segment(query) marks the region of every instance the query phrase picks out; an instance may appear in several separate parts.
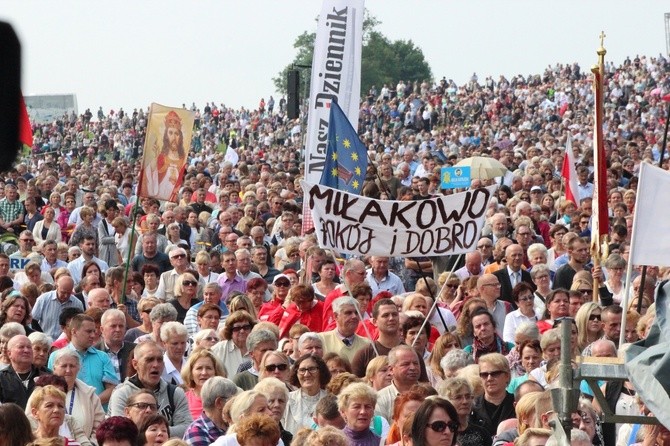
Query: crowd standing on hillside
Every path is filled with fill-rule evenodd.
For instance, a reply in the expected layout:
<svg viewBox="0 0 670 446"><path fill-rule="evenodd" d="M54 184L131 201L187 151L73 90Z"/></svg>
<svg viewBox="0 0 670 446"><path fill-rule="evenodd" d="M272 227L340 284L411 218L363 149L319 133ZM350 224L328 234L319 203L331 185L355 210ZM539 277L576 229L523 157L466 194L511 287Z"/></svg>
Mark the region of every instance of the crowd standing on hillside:
<svg viewBox="0 0 670 446"><path fill-rule="evenodd" d="M549 389L557 386L561 323L571 323L571 356L616 357L626 350L618 341L623 329L627 344L644 338L654 320L654 286L670 275L668 269L649 266L643 281L636 265L629 307L622 307L640 163L660 163L666 106L661 97L670 92L669 59L641 56L606 66L604 127L610 231L609 255L599 267L592 264L589 249L593 200L593 97L590 76L576 64L551 66L538 75L478 79L476 73L464 86L447 79L373 86L360 104L359 131L371 158L362 195L393 200L419 200L449 192L440 189L440 169L471 156L492 156L507 167L508 174L491 180L472 179L472 188L498 184L477 248L461 258L347 258L320 247L314 234L301 234L304 119L286 119L286 100L262 99L257 110L234 109L211 102L201 109L194 104L195 128L184 182L175 204L136 196L148 111L113 110L67 115L52 123L34 124L34 150L0 180L0 292L0 438L3 445L48 444L52 437L71 445L365 445L551 445L549 423L555 416ZM602 409L584 384L578 410L573 416L573 445L669 444L666 428L601 422ZM602 382L609 408L617 414L649 414L630 383ZM578 203L565 200L560 172L569 135L577 161ZM226 150L235 150L240 159L234 164L224 159Z"/></svg>

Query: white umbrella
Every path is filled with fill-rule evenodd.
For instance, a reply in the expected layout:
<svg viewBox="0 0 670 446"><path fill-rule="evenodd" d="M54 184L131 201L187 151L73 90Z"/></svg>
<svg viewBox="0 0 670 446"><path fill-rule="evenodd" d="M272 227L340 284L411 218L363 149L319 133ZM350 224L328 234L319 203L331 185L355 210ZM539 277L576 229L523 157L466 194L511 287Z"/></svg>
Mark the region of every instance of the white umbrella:
<svg viewBox="0 0 670 446"><path fill-rule="evenodd" d="M455 165L455 167L470 167L471 178L476 179L488 180L497 177L504 176L508 169L496 159L489 157L476 156L468 158L462 160Z"/></svg>

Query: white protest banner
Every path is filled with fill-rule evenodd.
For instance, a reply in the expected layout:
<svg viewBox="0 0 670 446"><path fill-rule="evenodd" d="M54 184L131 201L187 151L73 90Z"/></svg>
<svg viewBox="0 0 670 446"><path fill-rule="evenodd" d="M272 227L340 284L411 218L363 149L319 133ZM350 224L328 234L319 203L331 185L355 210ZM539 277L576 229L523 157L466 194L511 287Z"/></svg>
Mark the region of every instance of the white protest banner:
<svg viewBox="0 0 670 446"><path fill-rule="evenodd" d="M333 249L342 254L390 256L439 256L465 253L473 250L479 238L485 217L487 206L496 186L471 190L457 194L416 201L399 201L377 200L302 181L305 203L310 210L314 221L315 233L322 247Z"/></svg>
<svg viewBox="0 0 670 446"><path fill-rule="evenodd" d="M314 183L318 183L324 168L328 138L328 132L330 109L330 102L335 99L350 121L356 125L359 113L362 40L362 31L364 15L364 0L324 0L318 21L312 65L306 144L305 149L305 180Z"/></svg>
<svg viewBox="0 0 670 446"><path fill-rule="evenodd" d="M634 265L670 266L670 237L670 220L667 215L670 208L670 172L651 165L647 163L641 163L632 231L629 261Z"/></svg>

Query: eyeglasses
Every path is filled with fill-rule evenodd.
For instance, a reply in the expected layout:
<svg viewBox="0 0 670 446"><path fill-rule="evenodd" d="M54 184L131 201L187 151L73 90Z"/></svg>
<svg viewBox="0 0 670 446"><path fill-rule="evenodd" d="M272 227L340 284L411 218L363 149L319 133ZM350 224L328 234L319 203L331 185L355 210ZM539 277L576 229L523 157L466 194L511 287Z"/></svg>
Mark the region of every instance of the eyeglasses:
<svg viewBox="0 0 670 446"><path fill-rule="evenodd" d="M479 375L482 380L486 380L490 377L497 378L507 372L500 370L495 370L497 371L485 372L480 372Z"/></svg>
<svg viewBox="0 0 670 446"><path fill-rule="evenodd" d="M309 375L314 374L319 370L318 367L308 367L306 368L299 368L298 370L298 374L302 375L311 374Z"/></svg>
<svg viewBox="0 0 670 446"><path fill-rule="evenodd" d="M591 314L589 317L589 321L601 321L602 319L600 314Z"/></svg>
<svg viewBox="0 0 670 446"><path fill-rule="evenodd" d="M219 340L219 338L214 336L210 336L203 339L206 341L213 342L218 342Z"/></svg>
<svg viewBox="0 0 670 446"><path fill-rule="evenodd" d="M34 243L34 239L19 239L20 241Z"/></svg>
<svg viewBox="0 0 670 446"><path fill-rule="evenodd" d="M430 429L438 433L442 433L448 428L451 433L455 433L460 425L455 422L435 421L426 425Z"/></svg>
<svg viewBox="0 0 670 446"><path fill-rule="evenodd" d="M530 296L526 296L518 297L518 301L521 302L531 301L533 300L533 296L532 295Z"/></svg>
<svg viewBox="0 0 670 446"><path fill-rule="evenodd" d="M274 285L277 287L288 287L290 286L290 282L276 282Z"/></svg>
<svg viewBox="0 0 670 446"><path fill-rule="evenodd" d="M197 282L188 280L184 281L181 283L185 286L196 286L197 284Z"/></svg>
<svg viewBox="0 0 670 446"><path fill-rule="evenodd" d="M283 363L281 364L269 364L265 366L266 371L271 372L273 372L277 370L282 371L286 371L288 368L288 364Z"/></svg>
<svg viewBox="0 0 670 446"><path fill-rule="evenodd" d="M186 257L186 255L184 254L177 254L173 256L172 255L171 259L181 259Z"/></svg>
<svg viewBox="0 0 670 446"><path fill-rule="evenodd" d="M243 330L246 331L250 331L252 327L250 324L246 324L248 325L238 326L233 326L232 329L233 332L238 332Z"/></svg>
<svg viewBox="0 0 670 446"><path fill-rule="evenodd" d="M129 405L129 407L134 407L140 410L145 410L149 407L152 411L156 411L158 410L158 406L157 404L149 403L144 403L140 402L138 403L134 403Z"/></svg>
<svg viewBox="0 0 670 446"><path fill-rule="evenodd" d="M490 245L486 244L488 245L483 245L477 246L477 249L492 248L492 245Z"/></svg>

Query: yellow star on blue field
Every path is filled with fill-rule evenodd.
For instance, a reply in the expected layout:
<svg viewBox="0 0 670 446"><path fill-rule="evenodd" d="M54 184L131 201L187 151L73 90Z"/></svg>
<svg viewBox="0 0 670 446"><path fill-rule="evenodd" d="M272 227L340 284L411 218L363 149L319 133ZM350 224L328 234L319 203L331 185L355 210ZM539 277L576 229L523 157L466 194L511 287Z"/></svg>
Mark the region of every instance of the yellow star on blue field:
<svg viewBox="0 0 670 446"><path fill-rule="evenodd" d="M337 168L333 168L331 171L331 175L334 177L337 177L338 175L338 170Z"/></svg>
<svg viewBox="0 0 670 446"><path fill-rule="evenodd" d="M362 173L360 166L357 166L354 170L356 175L361 176L361 171Z"/></svg>
<svg viewBox="0 0 670 446"><path fill-rule="evenodd" d="M359 184L358 180L354 180L352 183L352 187L355 189L358 189L360 184Z"/></svg>
<svg viewBox="0 0 670 446"><path fill-rule="evenodd" d="M344 139L343 144L344 147L348 149L351 147L351 143L349 139Z"/></svg>
<svg viewBox="0 0 670 446"><path fill-rule="evenodd" d="M333 152L331 157L333 161L337 161L338 157L338 156L337 152Z"/></svg>
<svg viewBox="0 0 670 446"><path fill-rule="evenodd" d="M354 152L351 155L351 159L354 161L358 161L359 157L358 158L358 153Z"/></svg>

